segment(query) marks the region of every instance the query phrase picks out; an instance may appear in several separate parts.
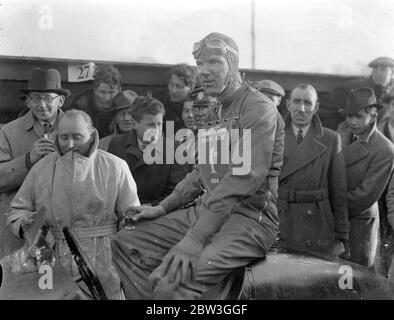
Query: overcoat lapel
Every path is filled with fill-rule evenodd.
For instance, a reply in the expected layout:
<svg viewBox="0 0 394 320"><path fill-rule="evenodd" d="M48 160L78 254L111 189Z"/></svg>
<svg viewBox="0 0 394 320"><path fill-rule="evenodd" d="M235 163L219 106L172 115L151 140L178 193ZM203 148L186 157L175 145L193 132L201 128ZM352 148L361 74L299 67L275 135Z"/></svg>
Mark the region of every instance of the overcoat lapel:
<svg viewBox="0 0 394 320"><path fill-rule="evenodd" d="M344 151L345 165L349 165L360 160L368 155L368 151L362 144L362 142L356 141L346 147Z"/></svg>
<svg viewBox="0 0 394 320"><path fill-rule="evenodd" d="M292 130L291 123L288 118L285 131L285 149L284 156L288 161L280 177L281 180L301 169L322 155L326 151L327 147L319 141L319 138L322 134L322 127L316 116L302 143L298 147L296 139Z"/></svg>
<svg viewBox="0 0 394 320"><path fill-rule="evenodd" d="M142 151L140 150L138 146L138 142L135 130L132 130L128 136L127 138L126 145L126 154L130 154L132 156L130 157L132 160L130 164L129 162L130 168L130 170L133 170L140 166L145 164Z"/></svg>
<svg viewBox="0 0 394 320"><path fill-rule="evenodd" d="M370 132L364 136L353 142L351 142L352 138L352 133L348 131L346 123L342 123L339 127L339 132L341 136L344 158L346 166L357 162L368 155L368 150L362 145L368 142L371 134L373 133L374 127Z"/></svg>

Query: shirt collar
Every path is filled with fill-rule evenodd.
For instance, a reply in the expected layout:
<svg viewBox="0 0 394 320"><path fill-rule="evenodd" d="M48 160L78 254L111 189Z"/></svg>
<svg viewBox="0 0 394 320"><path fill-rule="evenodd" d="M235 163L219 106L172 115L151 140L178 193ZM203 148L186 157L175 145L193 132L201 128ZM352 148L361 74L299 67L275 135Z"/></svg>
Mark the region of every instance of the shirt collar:
<svg viewBox="0 0 394 320"><path fill-rule="evenodd" d="M310 124L306 126L301 128L297 127L292 123L292 129L296 137L298 134L299 129L302 129L302 133L303 137L305 137L311 125Z"/></svg>
<svg viewBox="0 0 394 320"><path fill-rule="evenodd" d="M33 127L35 123L39 123L42 127L42 121L38 120L33 114L31 110L30 110L21 118L22 120L23 118L25 131L28 131L33 128ZM50 125L53 127L57 126L57 124L59 120L64 113L60 108L58 111L58 114L56 120Z"/></svg>

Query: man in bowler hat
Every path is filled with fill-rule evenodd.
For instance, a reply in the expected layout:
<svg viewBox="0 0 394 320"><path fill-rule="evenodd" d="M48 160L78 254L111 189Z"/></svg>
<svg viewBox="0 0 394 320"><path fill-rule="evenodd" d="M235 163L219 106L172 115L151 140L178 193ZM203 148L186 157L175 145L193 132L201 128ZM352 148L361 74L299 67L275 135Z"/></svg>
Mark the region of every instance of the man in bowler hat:
<svg viewBox="0 0 394 320"><path fill-rule="evenodd" d="M45 70L38 68L34 68L31 73L27 89L20 90L25 96L25 102L29 111L21 117L3 126L0 132L0 239L0 258L19 248L23 243L12 235L6 227L5 212L8 208L11 201L23 182L31 167L43 157L55 150L53 140L57 131L57 125L62 113L60 109L64 103L66 98L70 95L70 91L62 88L60 73L54 69Z"/></svg>
<svg viewBox="0 0 394 320"><path fill-rule="evenodd" d="M377 109L381 107L377 102L373 89L368 87L362 87L351 90L344 111L347 119L339 125L338 131L341 136L347 174L347 192L348 212L350 225L349 238L350 260L370 268L373 266L378 244L379 215L378 200L387 184L393 169L394 159L394 146L376 127Z"/></svg>

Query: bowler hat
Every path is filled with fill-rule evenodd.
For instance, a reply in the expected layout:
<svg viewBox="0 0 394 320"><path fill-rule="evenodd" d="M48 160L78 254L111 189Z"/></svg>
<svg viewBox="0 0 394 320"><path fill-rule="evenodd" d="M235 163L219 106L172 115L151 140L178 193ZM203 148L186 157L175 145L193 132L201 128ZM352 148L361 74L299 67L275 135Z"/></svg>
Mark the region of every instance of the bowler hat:
<svg viewBox="0 0 394 320"><path fill-rule="evenodd" d="M61 88L61 77L59 72L55 69L50 69L46 70L38 68L34 68L31 72L29 81L27 89L21 89L20 91L25 94L27 94L32 91L43 92L52 92L57 93L63 95L67 97L71 94L70 90Z"/></svg>
<svg viewBox="0 0 394 320"><path fill-rule="evenodd" d="M378 66L383 66L394 67L394 60L388 57L379 57L370 62L368 66L372 68Z"/></svg>
<svg viewBox="0 0 394 320"><path fill-rule="evenodd" d="M135 100L138 96L134 91L130 90L125 90L120 92L116 95L114 99L111 108L107 111L120 111L120 110L132 107L133 104Z"/></svg>
<svg viewBox="0 0 394 320"><path fill-rule="evenodd" d="M359 111L368 107L375 107L379 108L383 107L379 104L377 102L375 94L372 88L366 87L359 87L361 88L352 89L349 94L346 103L343 113L348 115L358 113Z"/></svg>
<svg viewBox="0 0 394 320"><path fill-rule="evenodd" d="M254 87L260 91L264 91L269 92L275 95L283 97L285 96L285 92L283 88L277 83L271 80L262 80L258 81L255 81L254 83Z"/></svg>

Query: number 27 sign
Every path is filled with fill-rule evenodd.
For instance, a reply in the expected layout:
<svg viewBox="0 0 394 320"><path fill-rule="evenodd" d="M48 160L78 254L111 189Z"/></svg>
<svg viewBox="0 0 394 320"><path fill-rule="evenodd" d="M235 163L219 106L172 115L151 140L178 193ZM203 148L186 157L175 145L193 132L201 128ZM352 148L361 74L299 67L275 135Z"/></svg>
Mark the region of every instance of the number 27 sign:
<svg viewBox="0 0 394 320"><path fill-rule="evenodd" d="M93 77L95 69L95 64L92 62L90 63L78 65L68 65L68 81L71 82L80 82L92 80L94 79Z"/></svg>

